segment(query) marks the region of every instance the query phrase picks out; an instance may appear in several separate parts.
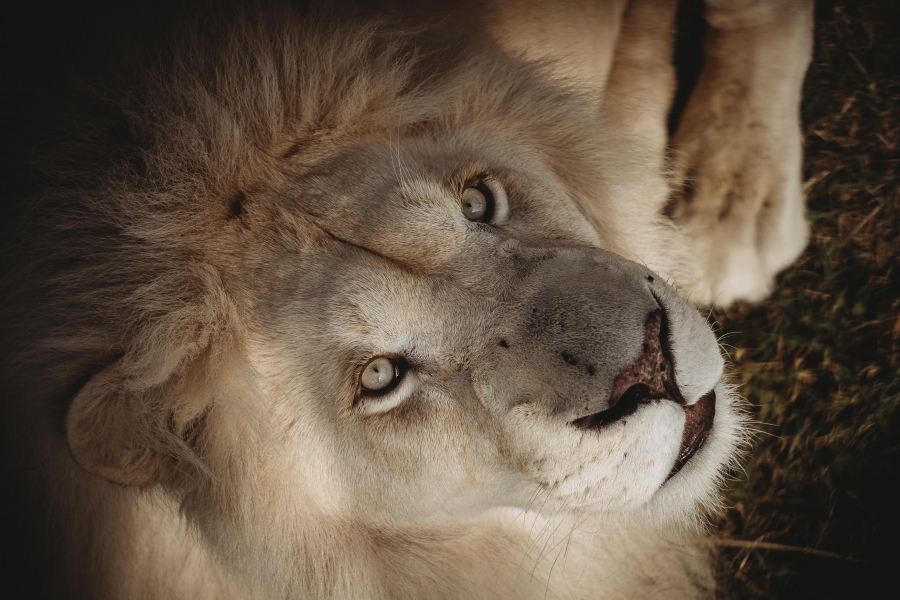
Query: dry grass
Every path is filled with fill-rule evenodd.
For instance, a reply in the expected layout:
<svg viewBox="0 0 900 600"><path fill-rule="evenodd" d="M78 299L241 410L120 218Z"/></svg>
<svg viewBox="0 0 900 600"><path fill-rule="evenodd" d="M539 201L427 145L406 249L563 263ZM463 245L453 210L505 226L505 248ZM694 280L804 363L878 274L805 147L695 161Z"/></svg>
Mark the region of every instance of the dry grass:
<svg viewBox="0 0 900 600"><path fill-rule="evenodd" d="M759 440L729 496L731 508L720 521L719 536L743 542L720 544L722 594L728 598L883 598L900 594L900 335L900 175L900 3L890 0L856 2L825 0L818 3L815 57L806 81L803 114L806 149L805 174L813 232L809 248L796 266L782 275L777 293L760 307L741 306L715 315L733 350L734 374L757 413Z"/></svg>

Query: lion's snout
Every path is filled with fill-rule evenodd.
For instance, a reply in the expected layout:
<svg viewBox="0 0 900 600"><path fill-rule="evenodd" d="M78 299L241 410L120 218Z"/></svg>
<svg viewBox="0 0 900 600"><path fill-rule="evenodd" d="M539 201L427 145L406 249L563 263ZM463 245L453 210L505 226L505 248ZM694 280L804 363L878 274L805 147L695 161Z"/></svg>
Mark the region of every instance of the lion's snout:
<svg viewBox="0 0 900 600"><path fill-rule="evenodd" d="M526 403L538 406L547 414L579 427L599 427L634 413L641 405L660 400L670 400L686 408L710 391L721 376L721 359L715 339L702 317L666 284L644 267L601 250L566 250L536 263L521 289L511 295L518 299L510 305L506 318L515 324L511 333L506 326L488 361L497 384L493 389L508 408ZM701 395L694 392L697 387L703 388Z"/></svg>
<svg viewBox="0 0 900 600"><path fill-rule="evenodd" d="M664 312L661 308L650 313L644 325L644 339L641 352L635 360L618 374L613 382L612 393L608 401L609 409L573 420L571 424L580 428L599 428L632 414L643 404L660 399L668 399L683 405L684 399L675 383L673 363L668 345L668 323Z"/></svg>
<svg viewBox="0 0 900 600"><path fill-rule="evenodd" d="M685 424L678 456L669 477L675 476L705 443L711 429L715 414L715 392L711 390L697 401L688 406L675 380L674 365L668 341L669 329L665 312L663 308L648 315L645 325L643 351L636 360L618 375L613 385L613 393L609 401L610 409L573 420L570 425L583 429L598 429L635 413L640 406L656 400L671 400L682 406L685 414Z"/></svg>

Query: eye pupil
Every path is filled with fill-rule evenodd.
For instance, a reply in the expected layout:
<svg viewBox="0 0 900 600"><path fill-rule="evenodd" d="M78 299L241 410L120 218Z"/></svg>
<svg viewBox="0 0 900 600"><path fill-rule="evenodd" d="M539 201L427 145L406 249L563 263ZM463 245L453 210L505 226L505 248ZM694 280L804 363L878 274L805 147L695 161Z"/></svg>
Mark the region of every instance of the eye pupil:
<svg viewBox="0 0 900 600"><path fill-rule="evenodd" d="M382 392L387 391L392 384L399 378L399 370L394 362L389 357L378 357L371 360L365 367L360 378L360 382L363 390L370 392Z"/></svg>
<svg viewBox="0 0 900 600"><path fill-rule="evenodd" d="M475 187L467 187L463 192L461 200L462 212L467 219L478 222L487 222L491 217L493 198L489 191L479 186Z"/></svg>

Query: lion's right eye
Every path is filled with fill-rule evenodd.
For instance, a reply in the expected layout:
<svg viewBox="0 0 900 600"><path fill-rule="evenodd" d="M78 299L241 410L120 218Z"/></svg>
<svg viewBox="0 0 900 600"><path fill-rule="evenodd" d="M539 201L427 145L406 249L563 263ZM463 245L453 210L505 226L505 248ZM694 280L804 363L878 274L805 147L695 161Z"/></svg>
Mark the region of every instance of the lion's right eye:
<svg viewBox="0 0 900 600"><path fill-rule="evenodd" d="M363 392L373 395L382 395L392 390L403 376L401 361L385 356L380 356L372 359L366 364L360 376L360 385Z"/></svg>
<svg viewBox="0 0 900 600"><path fill-rule="evenodd" d="M461 212L469 221L499 225L506 224L508 211L506 194L502 185L498 180L488 175L483 175L468 182L462 191L460 202Z"/></svg>
<svg viewBox="0 0 900 600"><path fill-rule="evenodd" d="M409 364L401 355L381 355L372 358L364 365L358 375L357 391L354 404L363 414L375 414L389 411L406 401L418 388L418 380Z"/></svg>

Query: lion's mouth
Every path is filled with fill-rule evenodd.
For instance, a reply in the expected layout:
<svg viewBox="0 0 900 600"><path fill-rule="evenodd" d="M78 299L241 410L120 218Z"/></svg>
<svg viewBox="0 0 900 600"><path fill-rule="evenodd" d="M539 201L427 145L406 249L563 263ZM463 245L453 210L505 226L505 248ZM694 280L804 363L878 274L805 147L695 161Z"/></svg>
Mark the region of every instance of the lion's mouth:
<svg viewBox="0 0 900 600"><path fill-rule="evenodd" d="M606 410L573 420L570 424L578 428L598 430L633 414L642 406L664 398L656 394L652 394L647 385L637 384L630 387L620 398L613 407Z"/></svg>
<svg viewBox="0 0 900 600"><path fill-rule="evenodd" d="M711 390L692 405L682 405L686 418L679 452L673 467L667 478L668 479L678 473L706 442L713 425L715 413L716 396L715 391Z"/></svg>
<svg viewBox="0 0 900 600"><path fill-rule="evenodd" d="M714 421L716 397L715 391L711 390L692 405L687 405L680 401L676 401L684 411L686 419L678 454L667 480L676 475L702 447L708 438ZM651 393L647 385L637 384L628 389L612 408L574 420L569 424L582 429L600 430L633 414L640 408L653 402L668 399Z"/></svg>

